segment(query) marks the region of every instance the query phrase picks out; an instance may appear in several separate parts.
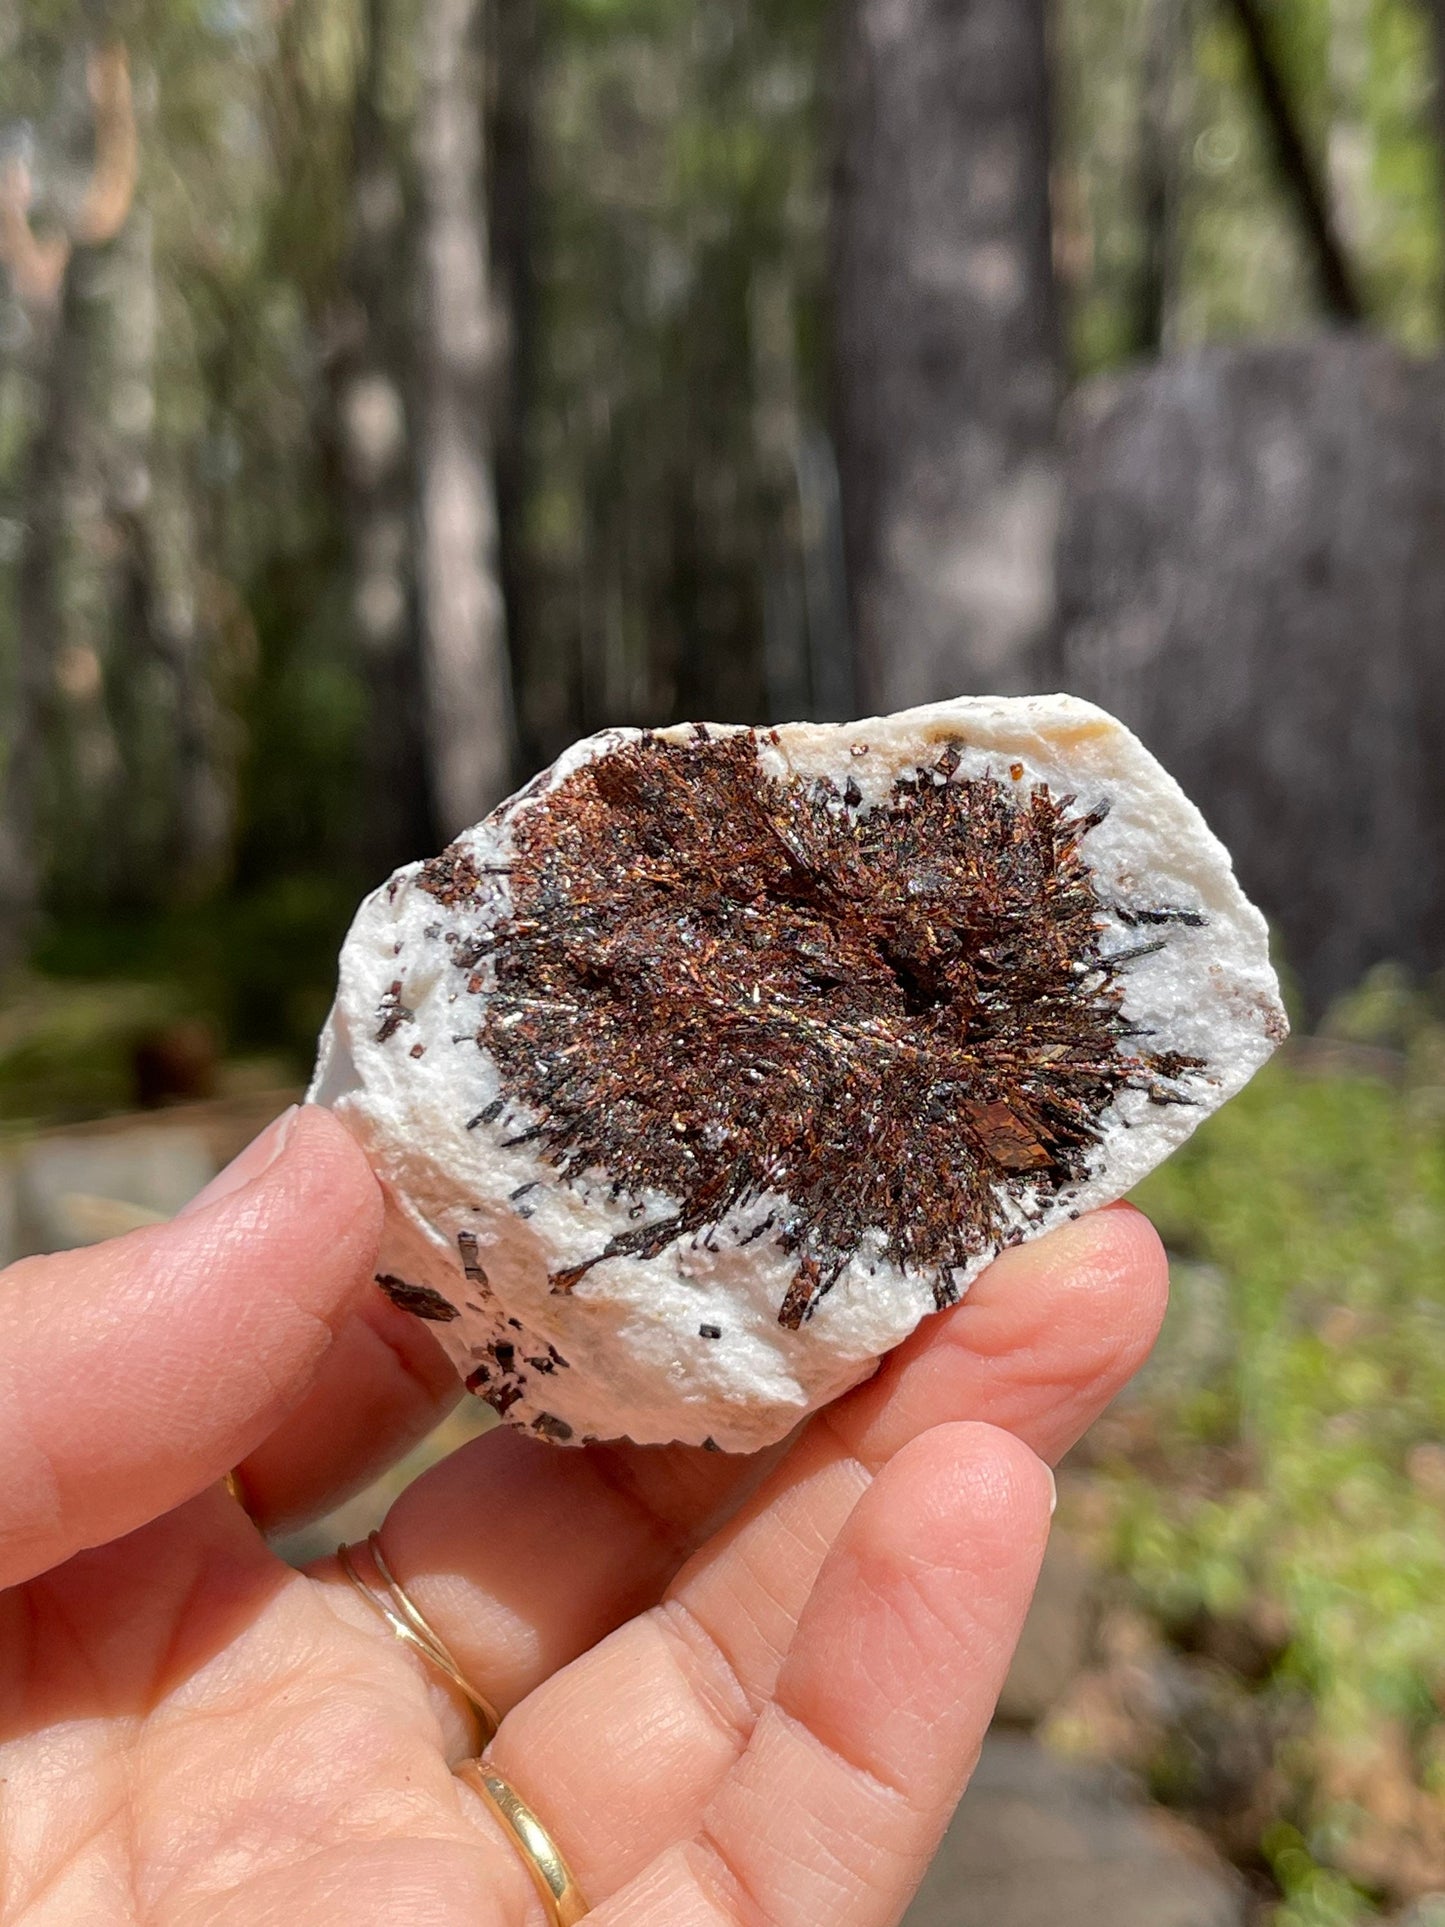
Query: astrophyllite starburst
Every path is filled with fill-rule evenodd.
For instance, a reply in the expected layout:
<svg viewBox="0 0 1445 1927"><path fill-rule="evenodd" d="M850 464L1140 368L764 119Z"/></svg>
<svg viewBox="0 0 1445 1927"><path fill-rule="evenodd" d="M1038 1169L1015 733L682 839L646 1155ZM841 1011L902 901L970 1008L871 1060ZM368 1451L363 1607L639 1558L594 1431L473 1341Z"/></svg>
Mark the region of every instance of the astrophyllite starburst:
<svg viewBox="0 0 1445 1927"><path fill-rule="evenodd" d="M927 1314L953 1305L996 1252L1123 1194L1249 1078L1287 1031L1261 918L1238 890L1227 854L1178 787L1120 723L1074 698L967 699L850 725L607 731L586 741L438 857L403 869L363 904L347 941L312 1096L333 1106L365 1147L387 1195L387 1228L377 1286L431 1327L473 1389L510 1422L560 1444L615 1436L755 1449L861 1378Z"/></svg>

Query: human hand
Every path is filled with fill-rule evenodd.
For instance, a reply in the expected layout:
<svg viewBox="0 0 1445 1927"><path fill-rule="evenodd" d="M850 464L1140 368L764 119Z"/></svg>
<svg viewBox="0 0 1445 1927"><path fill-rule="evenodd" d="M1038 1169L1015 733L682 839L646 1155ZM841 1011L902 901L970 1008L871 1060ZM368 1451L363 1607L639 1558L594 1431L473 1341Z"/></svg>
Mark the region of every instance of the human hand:
<svg viewBox="0 0 1445 1927"><path fill-rule="evenodd" d="M328 1559L305 1576L283 1566L216 1481L238 1463L249 1506L268 1524L318 1511L400 1452L456 1394L455 1377L426 1332L369 1288L380 1210L366 1162L329 1114L300 1111L181 1219L83 1252L22 1262L0 1281L0 1700L0 1927L381 1927L520 1927L543 1918L521 1859L484 1804L449 1771L468 1735L452 1692L384 1626ZM1133 1210L1102 1212L1000 1258L956 1310L929 1320L871 1380L804 1426L787 1448L747 1461L681 1448L559 1450L503 1428L472 1443L411 1485L381 1528L389 1563L469 1675L506 1715L488 1756L546 1820L603 1927L864 1926L896 1920L925 1868L975 1758L1034 1584L1051 1505L1047 1470L1141 1362L1158 1326L1166 1273L1156 1237Z"/></svg>

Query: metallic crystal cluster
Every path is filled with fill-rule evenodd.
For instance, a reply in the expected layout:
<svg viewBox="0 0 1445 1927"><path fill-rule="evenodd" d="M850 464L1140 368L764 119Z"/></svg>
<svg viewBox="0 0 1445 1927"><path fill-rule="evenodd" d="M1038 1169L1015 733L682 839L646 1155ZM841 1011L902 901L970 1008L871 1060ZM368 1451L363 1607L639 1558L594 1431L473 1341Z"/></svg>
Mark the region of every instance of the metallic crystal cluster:
<svg viewBox="0 0 1445 1927"><path fill-rule="evenodd" d="M759 1224L798 1259L779 1321L801 1326L871 1231L896 1266L933 1273L938 1303L952 1301L954 1271L1010 1234L1011 1216L1036 1217L1051 1194L1082 1178L1102 1114L1124 1086L1146 1090L1156 1103L1185 1103L1201 1060L1151 1048L1122 1015L1121 973L1168 937L1110 947L1083 842L1104 817L1017 775L961 778L955 750L897 779L886 802L865 810L856 784L762 774L754 731L715 737L701 728L685 743L647 736L577 771L520 820L510 869L512 916L453 959L483 1003L479 1037L526 1122L525 1134L563 1176L600 1170L620 1194L664 1193L674 1201L552 1280L569 1291L602 1259L653 1256L768 1194L789 1200L782 1217ZM423 868L420 883L451 908L481 882L464 851L453 849ZM1135 919L1158 925L1191 914L1160 907Z"/></svg>

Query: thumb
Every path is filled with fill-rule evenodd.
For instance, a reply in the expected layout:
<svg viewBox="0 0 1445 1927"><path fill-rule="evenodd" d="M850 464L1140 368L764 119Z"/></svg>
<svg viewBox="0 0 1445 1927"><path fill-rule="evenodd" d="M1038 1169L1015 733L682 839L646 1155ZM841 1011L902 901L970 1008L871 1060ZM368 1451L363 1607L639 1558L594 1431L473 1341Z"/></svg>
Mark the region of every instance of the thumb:
<svg viewBox="0 0 1445 1927"><path fill-rule="evenodd" d="M253 1450L308 1389L337 1331L372 1275L381 1222L381 1197L361 1151L328 1111L308 1107L281 1118L177 1220L79 1251L24 1260L0 1273L0 1586L17 1584L80 1550L123 1535L194 1495Z"/></svg>

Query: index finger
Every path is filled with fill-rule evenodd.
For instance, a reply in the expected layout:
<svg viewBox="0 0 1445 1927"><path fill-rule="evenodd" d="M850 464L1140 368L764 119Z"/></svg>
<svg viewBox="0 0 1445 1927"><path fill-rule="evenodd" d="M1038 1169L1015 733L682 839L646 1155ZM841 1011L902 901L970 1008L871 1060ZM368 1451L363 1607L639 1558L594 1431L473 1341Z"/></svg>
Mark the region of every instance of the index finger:
<svg viewBox="0 0 1445 1927"><path fill-rule="evenodd" d="M304 1393L371 1274L380 1228L380 1196L364 1158L344 1128L322 1110L303 1109L282 1122L266 1166L247 1183L171 1221L87 1249L19 1261L0 1274L0 1586L16 1584L86 1548L125 1534L217 1481L258 1443Z"/></svg>

